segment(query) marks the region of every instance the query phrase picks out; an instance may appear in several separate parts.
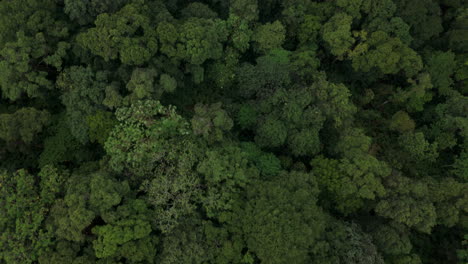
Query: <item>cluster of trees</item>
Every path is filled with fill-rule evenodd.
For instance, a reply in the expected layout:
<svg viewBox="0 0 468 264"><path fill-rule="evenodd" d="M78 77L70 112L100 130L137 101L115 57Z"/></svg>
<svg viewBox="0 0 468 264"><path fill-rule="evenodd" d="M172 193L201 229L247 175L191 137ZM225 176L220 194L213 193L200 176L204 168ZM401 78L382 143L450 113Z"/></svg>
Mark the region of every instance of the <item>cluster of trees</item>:
<svg viewBox="0 0 468 264"><path fill-rule="evenodd" d="M0 1L0 263L11 264L113 263L276 264L292 263L349 264L411 264L468 263L468 6L465 0L16 0Z"/></svg>

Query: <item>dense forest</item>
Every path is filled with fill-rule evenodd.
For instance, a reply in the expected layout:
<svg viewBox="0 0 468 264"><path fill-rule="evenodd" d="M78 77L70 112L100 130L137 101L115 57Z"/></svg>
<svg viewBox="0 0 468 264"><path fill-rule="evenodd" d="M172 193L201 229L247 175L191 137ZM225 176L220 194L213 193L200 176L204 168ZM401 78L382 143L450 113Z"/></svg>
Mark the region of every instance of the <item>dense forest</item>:
<svg viewBox="0 0 468 264"><path fill-rule="evenodd" d="M456 264L468 264L468 2L464 0L43 0L0 0L0 264L147 264Z"/></svg>

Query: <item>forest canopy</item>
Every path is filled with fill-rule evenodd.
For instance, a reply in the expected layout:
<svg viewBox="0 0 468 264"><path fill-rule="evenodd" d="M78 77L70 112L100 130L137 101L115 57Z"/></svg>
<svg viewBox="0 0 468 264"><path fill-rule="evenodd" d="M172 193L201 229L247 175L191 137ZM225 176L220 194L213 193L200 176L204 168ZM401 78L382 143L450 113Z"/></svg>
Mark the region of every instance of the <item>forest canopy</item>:
<svg viewBox="0 0 468 264"><path fill-rule="evenodd" d="M0 0L0 264L230 264L468 264L468 3L464 0L27 0Z"/></svg>

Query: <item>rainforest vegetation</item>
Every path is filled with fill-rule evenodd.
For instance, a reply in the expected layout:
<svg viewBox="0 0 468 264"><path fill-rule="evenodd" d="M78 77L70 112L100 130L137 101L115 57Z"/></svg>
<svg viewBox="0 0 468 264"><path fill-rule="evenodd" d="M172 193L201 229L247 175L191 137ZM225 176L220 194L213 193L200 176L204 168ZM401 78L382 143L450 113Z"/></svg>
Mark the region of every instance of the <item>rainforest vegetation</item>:
<svg viewBox="0 0 468 264"><path fill-rule="evenodd" d="M464 0L31 0L0 0L0 264L385 264L468 264L468 3Z"/></svg>

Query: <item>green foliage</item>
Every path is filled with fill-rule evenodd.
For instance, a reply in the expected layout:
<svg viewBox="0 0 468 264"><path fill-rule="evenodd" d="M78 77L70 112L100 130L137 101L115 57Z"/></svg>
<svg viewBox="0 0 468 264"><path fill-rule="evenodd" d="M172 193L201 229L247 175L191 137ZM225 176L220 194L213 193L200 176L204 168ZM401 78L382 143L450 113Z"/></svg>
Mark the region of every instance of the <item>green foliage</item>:
<svg viewBox="0 0 468 264"><path fill-rule="evenodd" d="M159 97L162 91L157 91L160 93L156 94L154 82L159 73L155 69L149 68L143 69L145 68L136 68L132 73L131 79L127 84L127 89L132 93L129 97L131 101L135 101L143 99L148 99L153 97L153 93L155 98Z"/></svg>
<svg viewBox="0 0 468 264"><path fill-rule="evenodd" d="M7 43L0 51L0 55L2 59L0 62L0 87L2 91L2 96L13 101L20 99L23 94L33 98L42 96L43 91L52 88L52 83L47 78L47 71L39 70L38 66L34 67L32 64L36 61L41 60L46 54L47 47L44 34L39 33L32 37L27 37L23 31L18 31L16 37L18 41Z"/></svg>
<svg viewBox="0 0 468 264"><path fill-rule="evenodd" d="M404 20L399 17L394 17L390 19L378 18L371 21L367 27L369 32L383 31L389 34L390 36L399 38L405 45L410 45L413 39L410 33L410 27Z"/></svg>
<svg viewBox="0 0 468 264"><path fill-rule="evenodd" d="M162 263L222 264L297 263L414 264L465 263L466 251L468 154L468 10L464 0L196 0L0 0L0 263L79 264L147 264Z"/></svg>
<svg viewBox="0 0 468 264"><path fill-rule="evenodd" d="M368 155L355 156L351 159L346 158L339 160L328 159L321 156L314 158L311 162L312 170L316 176L318 182L329 194L330 198L334 200L336 209L345 214L354 212L363 206L365 199L372 200L385 195L385 189L382 183L382 179L386 177L390 174L390 168L384 163L379 161L372 156Z"/></svg>
<svg viewBox="0 0 468 264"><path fill-rule="evenodd" d="M104 13L113 13L121 8L125 3L130 2L127 0L119 0L115 1L105 0L104 1L96 0L85 1L81 0L77 1L69 0L64 1L65 6L64 11L72 20L76 20L80 24L86 24L91 22L95 19L97 15Z"/></svg>
<svg viewBox="0 0 468 264"><path fill-rule="evenodd" d="M410 240L408 231L403 225L393 223L388 225L381 225L374 227L371 233L376 245L381 249L384 256L386 262L391 263L412 263L417 264L422 263L420 259L416 254L412 253L413 246Z"/></svg>
<svg viewBox="0 0 468 264"><path fill-rule="evenodd" d="M235 15L231 15L226 22L227 22L227 26L230 33L229 39L232 41L232 46L237 50L244 52L250 47L250 43L249 43L252 38L253 32L250 28L248 22L242 19L242 15L240 16Z"/></svg>
<svg viewBox="0 0 468 264"><path fill-rule="evenodd" d="M26 107L27 108L22 108L15 112L11 114L0 114L0 138L8 142L12 142L20 140L26 143L32 143L35 136L43 130L44 126L48 125L50 117L50 113L45 110L40 111L34 108Z"/></svg>
<svg viewBox="0 0 468 264"><path fill-rule="evenodd" d="M258 146L272 148L282 146L286 144L293 154L297 156L306 155L312 155L316 153L320 150L320 143L318 133L324 120L323 115L319 108L312 103L313 97L312 89L297 89L293 90L288 93L284 90L280 89L259 105L259 110L264 116L260 118L257 127L255 140Z"/></svg>
<svg viewBox="0 0 468 264"><path fill-rule="evenodd" d="M436 223L436 211L434 206L430 200L428 184L423 181L417 181L398 175L394 173L388 180L387 184L389 188L385 198L383 199L377 204L375 209L378 214L384 217L390 218L399 223L404 224L421 232L430 233L431 229Z"/></svg>
<svg viewBox="0 0 468 264"><path fill-rule="evenodd" d="M209 106L200 104L195 105L195 114L191 121L193 131L195 135L201 135L209 141L223 141L223 133L228 131L233 127L233 123L232 119L228 116L227 112L221 108L222 104L221 103L217 103Z"/></svg>
<svg viewBox="0 0 468 264"><path fill-rule="evenodd" d="M309 48L301 50L297 50L291 54L291 70L308 82L312 80L314 76L317 72L320 65L320 61L317 56L317 50L316 52L314 48L310 49Z"/></svg>
<svg viewBox="0 0 468 264"><path fill-rule="evenodd" d="M460 154L460 155L455 161L453 165L453 174L457 176L460 180L465 181L467 181L468 179L468 152L465 151Z"/></svg>
<svg viewBox="0 0 468 264"><path fill-rule="evenodd" d="M257 64L254 66L250 64L243 64L238 71L239 90L242 96L249 97L256 95L258 97L265 97L272 94L276 89L289 85L291 81L289 74L289 63L288 52L284 50L275 50L267 55L257 58Z"/></svg>
<svg viewBox="0 0 468 264"><path fill-rule="evenodd" d="M406 112L402 111L398 111L393 115L391 120L390 123L390 129L395 130L401 133L410 132L414 130L415 126L415 124L413 120Z"/></svg>
<svg viewBox="0 0 468 264"><path fill-rule="evenodd" d="M223 48L222 42L226 40L227 36L226 23L218 19L189 18L175 30L177 30L176 38L172 36L167 36L167 33L171 34L173 30L164 32L167 40L171 44L175 42L176 58L181 59L191 64L200 65L209 59L221 59ZM166 55L171 56L170 52Z"/></svg>
<svg viewBox="0 0 468 264"><path fill-rule="evenodd" d="M288 173L283 171L273 180L260 183L256 182L249 186L247 201L238 214L237 223L243 230L249 250L255 253L262 262L271 263L283 263L287 262L306 263L310 262L311 258L308 252L316 246L319 237L325 225L323 212L315 204L319 190L311 174L293 171Z"/></svg>
<svg viewBox="0 0 468 264"><path fill-rule="evenodd" d="M219 16L212 10L211 10L209 6L205 4L197 2L193 2L195 3L191 3L181 10L182 16L182 17L186 18L195 17L201 18L212 19L216 18Z"/></svg>
<svg viewBox="0 0 468 264"><path fill-rule="evenodd" d="M400 136L398 142L402 150L408 155L407 160L420 161L425 160L434 162L438 155L436 151L437 146L435 144L431 144L424 139L424 134L420 132L414 133L406 133Z"/></svg>
<svg viewBox="0 0 468 264"><path fill-rule="evenodd" d="M431 193L430 198L434 205L437 215L437 224L444 225L448 227L453 227L458 224L461 224L464 220L464 213L466 210L466 206L468 202L468 198L465 191L467 186L466 181L458 181L452 178L447 178L442 180L437 180L429 182L429 186Z"/></svg>
<svg viewBox="0 0 468 264"><path fill-rule="evenodd" d="M337 6L343 9L350 15L353 17L358 18L362 17L361 16L360 12L364 1L365 2L367 1L359 0L353 0L349 1L345 0L337 0L336 3Z"/></svg>
<svg viewBox="0 0 468 264"><path fill-rule="evenodd" d="M443 31L442 23L441 18L439 15L441 11L439 6L436 1L428 0L424 0L415 2L408 0L398 0L394 2L398 6L397 15L407 22L411 29L411 33L414 37L416 45L420 45L431 38L436 36Z"/></svg>
<svg viewBox="0 0 468 264"><path fill-rule="evenodd" d="M92 210L101 214L105 213L107 210L121 203L122 197L127 194L130 190L127 182L118 182L108 175L104 173L96 173L91 176L89 184L90 193L89 194L89 208Z"/></svg>
<svg viewBox="0 0 468 264"><path fill-rule="evenodd" d="M434 87L438 89L441 95L449 95L451 91L451 87L453 83L451 76L453 75L456 66L455 63L455 54L451 52L433 52L428 59L427 64L427 68L432 80Z"/></svg>
<svg viewBox="0 0 468 264"><path fill-rule="evenodd" d="M105 61L119 59L123 64L140 65L148 61L158 50L158 43L156 37L156 29L150 24L150 19L143 11L148 8L144 4L143 0L138 0L133 3L127 5L114 14L105 13L98 15L94 23L96 26L77 36L77 40L79 44L88 49L94 54L102 57Z"/></svg>
<svg viewBox="0 0 468 264"><path fill-rule="evenodd" d="M131 171L138 176L143 176L151 171L153 167L151 156L155 154L149 149L156 148L160 148L157 143L155 145L144 143L151 138L157 142L159 140L167 145L164 140L173 137L183 137L190 134L188 128L188 124L181 116L177 115L173 107L164 107L157 101L149 101L139 101L131 106L118 109L116 113L116 117L119 123L113 130L105 145L106 152L110 157L110 167L117 172L121 172L125 169ZM140 149L134 148L137 145Z"/></svg>
<svg viewBox="0 0 468 264"><path fill-rule="evenodd" d="M258 8L258 1L256 0L233 0L230 2L229 13L249 22L254 22L258 20L259 11Z"/></svg>
<svg viewBox="0 0 468 264"><path fill-rule="evenodd" d="M117 123L112 113L104 111L97 111L96 114L87 117L87 121L89 129L89 137L91 142L96 142L103 145L107 139L111 131L116 124Z"/></svg>
<svg viewBox="0 0 468 264"><path fill-rule="evenodd" d="M354 114L357 110L350 99L351 95L350 92L345 85L341 84L337 84L327 81L323 78L319 78L312 86L312 91L317 100L316 103L317 107L321 110L328 119L333 120L335 126L339 127L350 120Z"/></svg>
<svg viewBox="0 0 468 264"><path fill-rule="evenodd" d="M203 199L203 205L209 217L217 217L221 221L226 221L230 215L226 212L231 212L234 204L243 190L249 183L258 178L259 171L249 159L248 152L244 151L236 145L230 144L206 152L205 156L198 165L197 170L203 176L207 186L206 196Z"/></svg>
<svg viewBox="0 0 468 264"><path fill-rule="evenodd" d="M89 127L87 121L87 116L95 114L100 105L104 99L105 82L107 81L107 74L104 72L95 72L90 68L78 67L74 66L63 71L57 81L57 87L61 89L63 93L61 97L62 102L67 108L66 115L70 131L77 140L84 144L89 140Z"/></svg>
<svg viewBox="0 0 468 264"><path fill-rule="evenodd" d="M44 167L39 173L40 186L35 183L35 177L24 170L20 170L12 174L5 172L0 173L0 208L3 213L0 219L0 246L3 250L0 254L0 259L6 263L33 263L49 246L53 244L53 234L44 227L45 222L51 206L55 201L57 194L61 192L62 187L66 174L63 174L53 167Z"/></svg>
<svg viewBox="0 0 468 264"><path fill-rule="evenodd" d="M414 79L408 79L408 83L411 85L406 90L398 89L394 97L395 102L400 103L400 104L404 103L406 108L410 112L418 112L423 111L424 105L428 102L432 100L433 94L430 90L434 87L431 81L431 76L427 73L422 73L417 75Z"/></svg>
<svg viewBox="0 0 468 264"><path fill-rule="evenodd" d="M141 186L147 195L148 202L156 207L157 214L154 220L163 232L168 232L177 225L179 219L193 212L195 208L193 202L199 195L199 180L194 172L193 167L199 158L202 152L197 143L192 140L188 122L176 113L174 107L164 107L157 101L139 101L131 106L118 109L116 116L119 123L111 133L105 144L105 149L110 158L109 162L110 166L115 172L127 174L130 178L132 185Z"/></svg>
<svg viewBox="0 0 468 264"><path fill-rule="evenodd" d="M357 45L350 53L350 57L352 61L353 68L357 71L368 72L375 69L384 74L396 74L402 71L409 77L414 76L422 67L422 61L419 55L413 50L404 44L400 39L391 37L386 33L382 31L376 31L367 37L363 36L365 40Z"/></svg>
<svg viewBox="0 0 468 264"><path fill-rule="evenodd" d="M177 87L177 83L176 79L167 74L161 74L160 79L160 85L163 89L164 91L169 92L174 92Z"/></svg>
<svg viewBox="0 0 468 264"><path fill-rule="evenodd" d="M94 227L91 231L98 237L93 242L93 247L97 258L113 258L117 260L123 258L132 263L136 263L144 261L146 263L154 263L155 252L154 248L157 241L154 236L149 236L152 231L150 220L150 212L143 200L135 199L137 200L130 200L117 208L116 210L107 214L103 217L107 224Z"/></svg>
<svg viewBox="0 0 468 264"><path fill-rule="evenodd" d="M207 250L208 246L203 233L203 227L198 218L187 218L180 227L174 230L161 241L162 245L162 253L157 255L158 263L168 264L187 263L201 263L206 262L209 257Z"/></svg>
<svg viewBox="0 0 468 264"><path fill-rule="evenodd" d="M15 1L2 2L0 6L0 32L2 32L0 39L0 48L6 43L14 40L17 32L21 31L34 35L40 32L46 33L52 37L56 37L62 34L66 34L63 21L57 20L57 15L60 15L56 2L51 0L42 0L36 1L21 0Z"/></svg>
<svg viewBox="0 0 468 264"><path fill-rule="evenodd" d="M393 0L384 0L380 1L374 0L366 0L362 1L362 10L366 13L372 18L388 18L393 16L397 8Z"/></svg>
<svg viewBox="0 0 468 264"><path fill-rule="evenodd" d="M320 17L309 15L305 15L302 22L299 27L297 37L299 41L302 45L308 44L316 42L316 40L319 34L321 27L320 21Z"/></svg>
<svg viewBox="0 0 468 264"><path fill-rule="evenodd" d="M317 255L314 259L314 263L366 263L383 264L384 260L373 243L371 236L362 231L358 224L342 222L330 219L328 230L325 234L326 239L328 242L328 247L324 247L324 250L317 252Z"/></svg>
<svg viewBox="0 0 468 264"><path fill-rule="evenodd" d="M355 41L351 34L351 29L352 17L343 13L338 13L331 18L328 22L324 24L322 35L322 37L325 42L329 47L332 54L340 58L346 53L347 53Z"/></svg>
<svg viewBox="0 0 468 264"><path fill-rule="evenodd" d="M255 108L252 106L248 104L243 104L239 109L238 113L237 114L237 122L242 129L246 129L251 128L255 125L257 117L257 113Z"/></svg>
<svg viewBox="0 0 468 264"><path fill-rule="evenodd" d="M287 137L287 129L282 122L273 118L268 118L259 126L257 131L257 135L255 139L258 144L263 147L278 147L282 146L285 142Z"/></svg>
<svg viewBox="0 0 468 264"><path fill-rule="evenodd" d="M467 48L466 41L468 37L468 31L466 30L466 26L468 22L468 13L465 8L461 8L456 11L455 19L453 20L447 33L448 41L449 48L458 52L466 52Z"/></svg>
<svg viewBox="0 0 468 264"><path fill-rule="evenodd" d="M262 25L256 28L253 35L253 39L255 46L255 48L259 53L266 54L273 50L280 49L282 45L285 40L285 30L283 25L279 21L275 21L275 22Z"/></svg>
<svg viewBox="0 0 468 264"><path fill-rule="evenodd" d="M85 158L90 156L90 153L86 151L80 143L75 139L70 131L64 115L63 114L53 126L49 127L49 132L51 135L47 137L44 141L43 151L39 156L38 162L40 169L46 165L58 165L59 163L66 162L74 161L81 162L88 159Z"/></svg>

